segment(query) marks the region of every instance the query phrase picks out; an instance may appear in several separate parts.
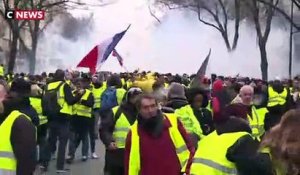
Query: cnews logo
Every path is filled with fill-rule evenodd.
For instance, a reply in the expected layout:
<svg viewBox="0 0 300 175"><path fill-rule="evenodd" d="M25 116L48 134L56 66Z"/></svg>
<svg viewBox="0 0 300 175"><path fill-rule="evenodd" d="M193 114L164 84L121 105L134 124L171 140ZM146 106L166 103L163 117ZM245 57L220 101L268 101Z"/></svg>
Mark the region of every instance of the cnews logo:
<svg viewBox="0 0 300 175"><path fill-rule="evenodd" d="M7 10L5 13L5 18L7 19L24 20L44 20L45 16L45 11L41 10Z"/></svg>

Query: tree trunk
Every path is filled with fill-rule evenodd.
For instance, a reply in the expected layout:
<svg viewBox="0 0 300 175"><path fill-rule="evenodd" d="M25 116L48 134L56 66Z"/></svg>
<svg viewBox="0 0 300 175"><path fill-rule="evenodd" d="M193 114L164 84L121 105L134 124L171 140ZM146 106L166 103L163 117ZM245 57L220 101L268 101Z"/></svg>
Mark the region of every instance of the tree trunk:
<svg viewBox="0 0 300 175"><path fill-rule="evenodd" d="M16 60L17 54L17 46L18 42L19 34L18 24L15 22L13 22L12 29L11 28L12 32L12 40L10 46L10 51L8 65L8 69L7 73L13 73Z"/></svg>
<svg viewBox="0 0 300 175"><path fill-rule="evenodd" d="M262 78L264 81L268 81L268 63L267 58L266 43L265 41L260 41L259 44L260 53L261 57L261 63L260 67L261 65Z"/></svg>
<svg viewBox="0 0 300 175"><path fill-rule="evenodd" d="M233 51L232 50L228 37L228 34L226 32L222 32L222 36L225 43L226 47L228 51L229 52Z"/></svg>
<svg viewBox="0 0 300 175"><path fill-rule="evenodd" d="M232 50L235 50L237 46L239 37L239 33L240 19L240 2L239 0L235 0L235 33L233 42L232 46Z"/></svg>
<svg viewBox="0 0 300 175"><path fill-rule="evenodd" d="M34 24L34 29L31 35L32 35L32 48L30 52L30 59L29 70L30 74L34 74L35 73L36 61L36 54L38 42L39 28L40 21L39 23L39 21L35 21Z"/></svg>

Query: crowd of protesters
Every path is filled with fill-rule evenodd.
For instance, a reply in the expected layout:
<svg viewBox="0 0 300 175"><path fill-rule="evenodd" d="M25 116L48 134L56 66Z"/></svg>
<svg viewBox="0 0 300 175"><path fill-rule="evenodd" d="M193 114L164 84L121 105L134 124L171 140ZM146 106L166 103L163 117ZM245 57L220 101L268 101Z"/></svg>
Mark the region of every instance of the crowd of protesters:
<svg viewBox="0 0 300 175"><path fill-rule="evenodd" d="M0 75L0 173L6 174L31 175L38 167L44 171L48 171L49 162L56 156L56 173L66 173L71 170L65 169L65 163L72 164L78 147L81 143L82 161L88 161L88 158L97 159L96 149L97 145L96 139L100 138L106 149L104 171L105 175L166 175L190 174L209 175L238 174L243 175L300 175L300 139L297 134L300 122L300 112L298 108L300 104L300 80L297 76L291 80L278 78L268 82L258 79L237 76L233 77L228 77L213 75L209 77L186 74L182 75L162 74L150 72L139 72L114 74L107 72L101 72L94 75L72 71L57 70L53 73L42 73L41 75L13 74ZM199 78L200 83L195 86L190 85L194 78Z"/></svg>

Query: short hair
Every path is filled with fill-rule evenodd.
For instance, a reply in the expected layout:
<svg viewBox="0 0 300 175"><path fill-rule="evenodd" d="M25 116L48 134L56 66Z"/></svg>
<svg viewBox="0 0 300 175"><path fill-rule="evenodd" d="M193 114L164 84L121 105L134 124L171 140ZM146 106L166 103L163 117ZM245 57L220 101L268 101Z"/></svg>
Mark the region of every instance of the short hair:
<svg viewBox="0 0 300 175"><path fill-rule="evenodd" d="M243 91L250 90L253 94L254 92L254 88L252 86L248 85L243 85L245 86L241 87L239 94L240 92L240 95Z"/></svg>
<svg viewBox="0 0 300 175"><path fill-rule="evenodd" d="M142 100L147 99L151 100L155 100L155 103L158 104L158 102L155 96L152 94L146 93L144 93L140 95L137 101L136 106L138 110L140 109L142 104Z"/></svg>

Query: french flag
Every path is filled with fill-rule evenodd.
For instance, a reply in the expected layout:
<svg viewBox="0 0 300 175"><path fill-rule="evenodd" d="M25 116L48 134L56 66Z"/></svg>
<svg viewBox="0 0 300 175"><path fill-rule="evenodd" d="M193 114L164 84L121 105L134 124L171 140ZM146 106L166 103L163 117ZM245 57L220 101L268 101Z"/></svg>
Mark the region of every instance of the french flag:
<svg viewBox="0 0 300 175"><path fill-rule="evenodd" d="M108 39L97 45L83 58L77 66L78 67L82 67L89 68L91 73L94 74L96 73L96 69L98 65L102 65L108 58L110 55L115 49L115 48L120 41L123 37L130 27L130 24L127 29L121 32L114 35L113 37Z"/></svg>

